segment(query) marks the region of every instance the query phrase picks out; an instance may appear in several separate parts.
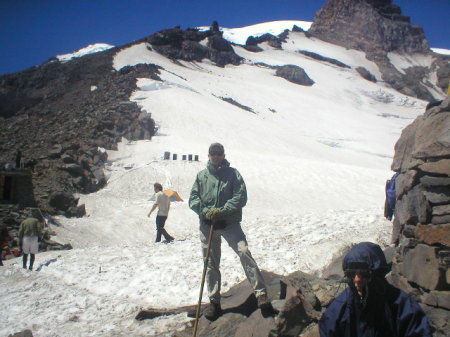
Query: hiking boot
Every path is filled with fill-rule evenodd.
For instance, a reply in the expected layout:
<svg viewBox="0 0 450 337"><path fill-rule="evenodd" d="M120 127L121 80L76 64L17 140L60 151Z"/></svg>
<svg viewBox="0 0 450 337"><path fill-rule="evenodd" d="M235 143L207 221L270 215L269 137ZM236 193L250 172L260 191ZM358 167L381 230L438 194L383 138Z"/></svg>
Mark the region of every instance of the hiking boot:
<svg viewBox="0 0 450 337"><path fill-rule="evenodd" d="M215 319L221 315L222 311L220 304L221 303L217 303L211 302L203 311L203 316L209 320L213 320Z"/></svg>
<svg viewBox="0 0 450 337"><path fill-rule="evenodd" d="M257 297L257 301L258 309L259 307L262 311L273 310L273 309L272 305L267 296L267 295L264 294Z"/></svg>

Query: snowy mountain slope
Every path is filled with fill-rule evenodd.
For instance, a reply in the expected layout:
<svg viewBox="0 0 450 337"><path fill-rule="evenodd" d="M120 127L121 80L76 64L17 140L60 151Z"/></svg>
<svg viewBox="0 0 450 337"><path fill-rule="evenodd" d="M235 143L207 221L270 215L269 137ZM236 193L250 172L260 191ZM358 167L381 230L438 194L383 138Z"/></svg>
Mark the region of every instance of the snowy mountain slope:
<svg viewBox="0 0 450 337"><path fill-rule="evenodd" d="M261 269L283 274L299 270L317 273L345 246L362 241L374 241L384 246L388 244L392 225L383 218L384 182L389 177L394 145L404 127L425 110L425 102L401 95L380 82L376 84L362 79L353 68L361 65L378 77L376 66L359 53L306 37L301 33L291 33L280 51L263 44L263 52L251 53L235 45L235 51L246 60L243 65L219 68L207 62L173 62L140 44L121 50L114 58L114 69L141 63L151 63L161 66L161 82L137 78L138 90L130 97L155 119L159 128L157 135L150 141L129 142L123 139L118 151L109 151L108 185L98 193L80 196L80 202L86 204L88 216L80 219L59 218L64 227L52 227L61 242L70 242L75 248L70 251L39 253L35 273L21 270L19 260L9 260L0 275L1 282L6 285L0 292L5 313L0 319L1 337L29 327L35 336L169 336L188 319L183 315L139 322L133 320L140 306L172 306L197 303L202 266L196 216L188 207L189 192L197 172L206 166L208 145L216 140L224 144L227 158L242 174L247 184L249 200L244 210L243 226L252 252ZM152 186L155 181L178 191L185 201L173 203L166 227L179 241L169 245L155 244L154 218L145 217L151 206ZM223 291L245 278L235 254L224 243L222 261ZM292 63L302 67L316 83L310 87L299 86L275 75L273 67ZM352 68L346 69L302 55L296 50L307 50L344 62ZM182 154L199 155L200 162L180 161ZM161 160L165 151L178 154L178 160ZM252 109L248 112L220 98L228 98Z"/></svg>

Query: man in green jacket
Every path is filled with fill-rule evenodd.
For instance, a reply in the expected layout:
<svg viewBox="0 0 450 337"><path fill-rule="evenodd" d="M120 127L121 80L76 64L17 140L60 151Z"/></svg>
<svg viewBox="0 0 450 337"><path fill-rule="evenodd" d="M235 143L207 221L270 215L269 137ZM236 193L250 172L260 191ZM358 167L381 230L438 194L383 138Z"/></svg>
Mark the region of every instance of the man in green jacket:
<svg viewBox="0 0 450 337"><path fill-rule="evenodd" d="M32 270L35 258L35 254L38 252L39 244L38 242L41 237L42 233L42 227L41 225L43 221L38 220L39 215L33 214L33 216L26 219L20 224L19 233L19 246L23 253L23 268L26 269L27 265L28 254L30 254L30 259L29 270Z"/></svg>
<svg viewBox="0 0 450 337"><path fill-rule="evenodd" d="M247 203L247 192L243 178L235 168L230 167L229 163L225 158L224 147L219 143L214 143L209 146L209 151L207 168L198 173L190 194L189 205L191 209L199 215L200 223L200 235L202 246L203 256L206 257L210 229L213 225L213 234L211 243L209 260L207 266L206 281L210 304L203 312L204 316L209 319L217 318L221 313L220 299L221 277L219 266L221 254L221 237L225 238L229 245L238 255L247 277L255 293L259 307L263 310L273 309L268 299L266 286L260 271L248 248L247 241L240 224L242 217L242 209Z"/></svg>

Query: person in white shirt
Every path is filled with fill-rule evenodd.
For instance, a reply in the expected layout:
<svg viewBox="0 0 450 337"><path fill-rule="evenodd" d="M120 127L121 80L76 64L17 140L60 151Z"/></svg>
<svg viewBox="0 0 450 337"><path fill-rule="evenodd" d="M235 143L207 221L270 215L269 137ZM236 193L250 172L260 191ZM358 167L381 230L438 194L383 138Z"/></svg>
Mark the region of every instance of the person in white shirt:
<svg viewBox="0 0 450 337"><path fill-rule="evenodd" d="M155 198L155 202L152 207L149 213L148 212L148 217L150 217L151 213L158 208L156 219L156 224L157 234L155 242L161 242L161 236L164 236L166 244L174 240L174 236L173 238L164 228L165 223L167 219L170 207L170 201L168 196L162 191L164 189L160 183L154 183Z"/></svg>

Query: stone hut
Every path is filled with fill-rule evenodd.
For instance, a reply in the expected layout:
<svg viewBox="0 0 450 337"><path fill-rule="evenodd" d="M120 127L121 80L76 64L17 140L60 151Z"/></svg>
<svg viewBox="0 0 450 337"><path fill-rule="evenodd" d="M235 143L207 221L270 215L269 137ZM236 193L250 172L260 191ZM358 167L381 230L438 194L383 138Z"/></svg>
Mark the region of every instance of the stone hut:
<svg viewBox="0 0 450 337"><path fill-rule="evenodd" d="M396 181L396 203L394 217L400 228L390 281L396 286L414 295L421 304L429 317L434 330L434 336L445 336L450 330L450 169L450 96L439 104L429 104L425 113L404 129L396 145L392 169L400 174Z"/></svg>
<svg viewBox="0 0 450 337"><path fill-rule="evenodd" d="M16 204L21 207L35 207L36 205L34 198L31 169L13 169L9 170L0 170L0 203L7 204Z"/></svg>

